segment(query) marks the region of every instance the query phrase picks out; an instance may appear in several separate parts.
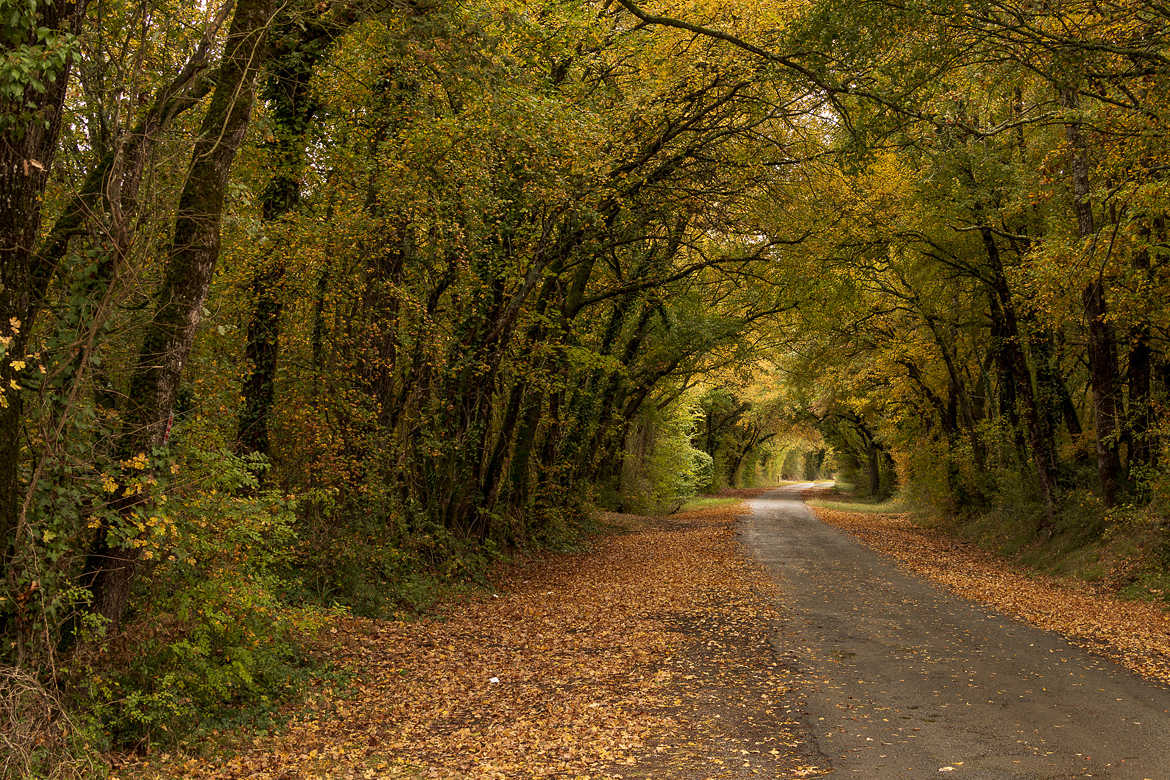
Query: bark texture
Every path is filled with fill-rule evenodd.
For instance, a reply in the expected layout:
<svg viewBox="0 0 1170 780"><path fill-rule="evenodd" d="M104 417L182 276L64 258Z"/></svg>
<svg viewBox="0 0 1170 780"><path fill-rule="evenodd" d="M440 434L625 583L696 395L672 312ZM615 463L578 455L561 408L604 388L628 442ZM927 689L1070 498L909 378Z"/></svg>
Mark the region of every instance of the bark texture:
<svg viewBox="0 0 1170 780"><path fill-rule="evenodd" d="M173 419L174 403L182 372L202 316L203 306L219 255L221 219L231 167L250 121L256 76L263 63L266 32L273 13L274 0L240 0L233 18L212 98L194 146L192 161L181 195L164 282L157 295L155 314L148 325L131 380L124 434L119 446L125 456L165 445ZM89 553L82 582L92 593L92 610L118 625L124 612L138 558L137 549L112 546L105 533L99 532ZM125 512L144 498L119 496L113 506Z"/></svg>

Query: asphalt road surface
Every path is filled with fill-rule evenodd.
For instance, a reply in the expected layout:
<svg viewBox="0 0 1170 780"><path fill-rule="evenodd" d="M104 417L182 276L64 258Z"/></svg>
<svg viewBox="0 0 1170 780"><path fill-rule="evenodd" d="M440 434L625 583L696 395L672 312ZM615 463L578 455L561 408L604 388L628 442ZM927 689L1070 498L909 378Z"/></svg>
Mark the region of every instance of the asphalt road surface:
<svg viewBox="0 0 1170 780"><path fill-rule="evenodd" d="M832 777L889 778L1098 778L1170 780L1170 690L1073 646L1060 637L951 594L896 567L843 532L819 522L799 499L801 485L775 490L749 502L752 511L741 526L741 540L782 586L781 611L787 616L772 640L777 653L795 667L805 682L800 708Z"/></svg>

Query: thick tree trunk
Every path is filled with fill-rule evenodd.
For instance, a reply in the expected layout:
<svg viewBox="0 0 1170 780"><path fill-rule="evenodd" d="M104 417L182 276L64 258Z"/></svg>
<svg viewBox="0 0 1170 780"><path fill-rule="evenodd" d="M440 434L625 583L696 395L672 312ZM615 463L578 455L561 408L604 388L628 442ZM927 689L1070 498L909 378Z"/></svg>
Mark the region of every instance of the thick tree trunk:
<svg viewBox="0 0 1170 780"><path fill-rule="evenodd" d="M515 383L509 388L508 401L492 451L484 470L483 483L480 488L481 508L490 512L494 509L502 487L502 477L509 452L512 448L524 401L527 391L525 383Z"/></svg>
<svg viewBox="0 0 1170 780"><path fill-rule="evenodd" d="M0 127L0 333L6 358L0 361L0 485L0 562L6 567L12 550L21 500L19 478L23 400L21 392L12 387L20 381L13 367L13 360L23 357L36 312L37 290L47 286L50 273L41 265L36 246L41 226L43 197L57 148L64 99L73 61L69 57L61 67L30 74L43 82L43 89L27 88L21 96L0 100L0 115L9 120ZM28 44L35 44L40 30L56 35L77 34L86 8L86 1L49 0L32 5ZM12 11L18 18L31 12L25 9Z"/></svg>
<svg viewBox="0 0 1170 780"><path fill-rule="evenodd" d="M530 390L526 395L524 412L516 433L512 457L509 467L509 485L510 489L509 500L512 506L522 509L528 507L531 497L531 466L536 437L540 426L540 418L545 394L539 390Z"/></svg>
<svg viewBox="0 0 1170 780"><path fill-rule="evenodd" d="M1133 334L1129 355L1129 430L1130 434L1129 473L1134 474L1155 464L1156 452L1150 439L1153 416L1151 403L1152 351L1149 345L1148 331L1143 328Z"/></svg>
<svg viewBox="0 0 1170 780"><path fill-rule="evenodd" d="M1120 476L1118 392L1119 384L1116 342L1112 326L1108 323L1104 284L1098 279L1088 285L1083 292L1084 311L1088 324L1088 350L1090 380L1093 392L1099 477L1102 497L1108 507L1116 504L1121 481Z"/></svg>
<svg viewBox="0 0 1170 780"><path fill-rule="evenodd" d="M152 321L148 325L130 383L129 400L125 416L125 433L119 447L125 455L149 451L166 443L173 420L174 401L183 368L190 351L219 254L221 217L231 168L251 116L255 78L263 60L265 34L273 12L274 0L240 0L231 24L213 96L193 149L192 161L180 199L166 273ZM117 625L124 613L137 561L138 549L112 546L106 534L99 532L87 559L82 583L92 594L92 610ZM145 499L121 497L113 505L122 512Z"/></svg>
<svg viewBox="0 0 1170 780"><path fill-rule="evenodd" d="M242 399L237 426L237 449L242 453L258 453L266 455L270 452L269 424L275 397L275 384L279 346L280 323L284 305L278 292L283 273L269 268L267 273L259 273L254 276L250 286L253 304L248 326L245 353L247 371L241 389Z"/></svg>
<svg viewBox="0 0 1170 780"><path fill-rule="evenodd" d="M873 442L869 442L867 449L869 493L867 494L872 497L880 496L881 487L880 448Z"/></svg>
<svg viewBox="0 0 1170 780"><path fill-rule="evenodd" d="M1019 413L1019 403L1016 392L1017 382L1007 341L1005 318L998 294L993 289L988 293L990 321L990 347L996 367L998 390L998 412L1001 420L1006 420L1018 458L1025 464L1028 459L1024 432Z"/></svg>
<svg viewBox="0 0 1170 780"><path fill-rule="evenodd" d="M1128 361L1129 409L1128 430L1130 446L1127 467L1131 480L1155 465L1158 453L1153 441L1152 427L1156 416L1152 400L1153 351L1151 347L1151 333L1149 320L1143 319L1131 327ZM1133 263L1135 270L1148 279L1150 275L1150 253L1144 249L1136 253ZM1149 239L1148 230L1145 239Z"/></svg>
<svg viewBox="0 0 1170 780"><path fill-rule="evenodd" d="M995 299L992 306L992 317L1000 316L1003 320L999 325L1003 355L1015 383L1015 395L1022 403L1025 425L1033 462L1037 472L1038 484L1045 507L1047 524L1051 525L1055 518L1058 488L1054 433L1050 424L1050 416L1042 406L1033 387L1031 374L1023 348L1019 324L1007 279L997 245L989 229L983 227L981 231L992 274L992 293Z"/></svg>
<svg viewBox="0 0 1170 780"><path fill-rule="evenodd" d="M262 218L269 226L294 210L300 201L307 138L317 107L309 89L312 75L340 28L311 23L305 26L301 15L289 14L277 20L274 33L274 54L262 95L269 105L275 140L268 145L274 170L261 196ZM283 310L281 291L284 266L270 258L263 258L265 266L256 273L251 284L253 307L248 326L246 352L248 374L244 378L238 424L238 446L241 451L268 454L270 449L269 424L274 401L281 318Z"/></svg>
<svg viewBox="0 0 1170 780"><path fill-rule="evenodd" d="M1121 470L1119 452L1119 376L1116 341L1112 326L1109 322L1103 278L1098 274L1086 284L1081 295L1087 328L1089 371L1094 403L1098 473L1102 498L1107 506L1115 505L1118 498ZM1071 172L1074 210L1076 215L1079 239L1087 245L1095 233L1095 223L1092 209L1088 154L1080 120L1071 115L1065 123L1066 137L1071 148ZM1076 90L1070 87L1060 89L1060 100L1065 109L1071 113L1078 109Z"/></svg>

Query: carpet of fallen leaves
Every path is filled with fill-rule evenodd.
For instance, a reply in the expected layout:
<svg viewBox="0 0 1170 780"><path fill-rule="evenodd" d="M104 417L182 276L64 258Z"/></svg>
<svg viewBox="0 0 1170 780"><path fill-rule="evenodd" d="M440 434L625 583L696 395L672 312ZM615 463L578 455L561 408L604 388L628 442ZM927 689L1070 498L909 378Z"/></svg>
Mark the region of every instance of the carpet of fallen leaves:
<svg viewBox="0 0 1170 780"><path fill-rule="evenodd" d="M121 769L119 777L256 778L467 777L800 777L818 773L790 686L793 675L774 655L768 638L776 625L774 584L740 553L733 527L743 505L680 514L667 518L605 517L616 533L598 538L589 553L545 555L507 568L496 577L497 590L455 600L430 617L412 621L345 620L327 636L330 655L357 675L357 684L336 691L323 684L275 736L239 736L207 757L160 756L149 763Z"/></svg>
<svg viewBox="0 0 1170 780"><path fill-rule="evenodd" d="M990 605L1000 611L1065 636L1070 642L1121 664L1146 677L1170 684L1170 614L1158 604L1120 599L1089 583L1021 571L1018 565L940 531L918 527L904 514L852 513L817 507L813 508L818 518L855 536L873 550L897 560L904 567L964 597Z"/></svg>

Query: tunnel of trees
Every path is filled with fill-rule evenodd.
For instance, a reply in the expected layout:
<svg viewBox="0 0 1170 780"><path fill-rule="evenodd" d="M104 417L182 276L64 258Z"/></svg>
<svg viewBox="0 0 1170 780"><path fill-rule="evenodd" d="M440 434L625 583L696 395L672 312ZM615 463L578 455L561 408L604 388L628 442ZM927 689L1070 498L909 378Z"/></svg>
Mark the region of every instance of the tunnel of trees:
<svg viewBox="0 0 1170 780"><path fill-rule="evenodd" d="M635 512L671 511L694 492L834 475L875 497L899 491L932 511L960 516L1004 510L1037 538L1065 529L1154 528L1170 560L1170 470L1166 461L1170 256L1170 9L1146 0L998 0L643 3L629 0L225 0L219 1L13 0L0 17L0 659L3 677L86 715L94 738L116 746L157 738L226 704L243 706L278 695L300 661L299 642L339 609L384 616L420 600L432 580L474 578L502 551L571 540L596 506Z"/></svg>

